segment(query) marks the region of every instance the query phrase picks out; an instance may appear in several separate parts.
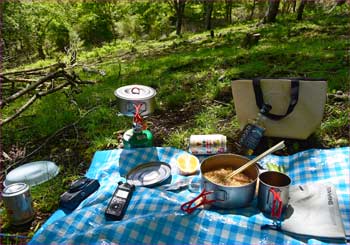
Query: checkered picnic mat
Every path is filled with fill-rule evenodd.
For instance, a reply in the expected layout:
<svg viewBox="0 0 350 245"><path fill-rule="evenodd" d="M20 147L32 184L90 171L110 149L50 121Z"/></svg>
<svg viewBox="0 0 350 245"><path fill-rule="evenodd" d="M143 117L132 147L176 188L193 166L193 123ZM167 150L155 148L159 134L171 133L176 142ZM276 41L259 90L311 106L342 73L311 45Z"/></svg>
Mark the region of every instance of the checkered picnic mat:
<svg viewBox="0 0 350 245"><path fill-rule="evenodd" d="M98 179L101 185L99 189L80 204L78 208L68 215L61 210L57 210L50 218L36 233L29 244L288 244L302 244L304 240L297 239L274 230L261 230L261 225L271 223L271 221L261 214L256 207L256 199L249 207L235 210L203 209L188 215L180 210L181 204L194 198L197 194L185 190L177 192L164 191L157 187L153 188L137 187L134 193L126 213L122 221L106 221L104 214L107 205L118 183L130 169L143 162L160 161L169 163L172 168L172 183L186 177L180 176L177 172L175 160L179 154L190 154L179 149L154 147L128 150L97 151L86 176L92 178ZM314 149L283 157L270 155L261 160L262 166L269 162L273 162L279 165L283 164L292 180L292 184L304 184L308 182L331 182L336 186L340 209L346 232L350 230L350 190L349 176L350 166L349 159L350 147L324 150ZM312 239L306 239L307 244L320 244L320 240Z"/></svg>

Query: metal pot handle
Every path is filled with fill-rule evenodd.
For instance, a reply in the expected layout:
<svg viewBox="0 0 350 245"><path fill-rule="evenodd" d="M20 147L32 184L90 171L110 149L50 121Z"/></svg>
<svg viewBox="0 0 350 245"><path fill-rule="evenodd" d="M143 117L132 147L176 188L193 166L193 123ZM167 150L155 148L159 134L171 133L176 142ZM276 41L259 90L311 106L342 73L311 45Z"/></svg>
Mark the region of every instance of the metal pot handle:
<svg viewBox="0 0 350 245"><path fill-rule="evenodd" d="M228 199L227 196L227 192L224 190L222 190L218 189L220 190L215 190L215 194L216 192L217 194L216 193L217 201L226 201Z"/></svg>
<svg viewBox="0 0 350 245"><path fill-rule="evenodd" d="M228 195L226 191L221 189L214 189L216 190L212 192L214 193L214 192L219 194L215 196L219 198L216 199L216 201L224 201L228 200ZM206 181L204 181L203 186L204 184L204 189L206 189L206 186L208 182ZM220 194L221 192L221 196Z"/></svg>

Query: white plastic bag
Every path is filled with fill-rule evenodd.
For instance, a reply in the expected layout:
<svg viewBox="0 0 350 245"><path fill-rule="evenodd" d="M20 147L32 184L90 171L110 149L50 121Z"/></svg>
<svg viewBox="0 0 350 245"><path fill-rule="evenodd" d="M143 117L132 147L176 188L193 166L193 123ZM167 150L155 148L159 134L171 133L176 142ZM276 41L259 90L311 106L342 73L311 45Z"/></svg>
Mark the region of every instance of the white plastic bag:
<svg viewBox="0 0 350 245"><path fill-rule="evenodd" d="M339 209L339 206L335 188L333 184L313 183L308 184L293 186L290 187L290 196L289 207L290 217L286 218L282 223L281 229L284 231L300 235L316 237L330 239L340 239L345 240L345 232Z"/></svg>

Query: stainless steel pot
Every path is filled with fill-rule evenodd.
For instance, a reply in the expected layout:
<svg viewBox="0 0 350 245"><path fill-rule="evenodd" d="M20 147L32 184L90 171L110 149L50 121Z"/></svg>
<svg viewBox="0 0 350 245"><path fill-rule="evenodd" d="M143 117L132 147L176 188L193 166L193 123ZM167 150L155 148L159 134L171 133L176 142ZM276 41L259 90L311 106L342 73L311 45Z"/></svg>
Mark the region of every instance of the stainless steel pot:
<svg viewBox="0 0 350 245"><path fill-rule="evenodd" d="M252 179L253 179L253 182L242 186L234 187L220 185L212 182L205 177L204 177L203 173L217 169L230 167L236 170L250 160L249 159L239 155L231 154L222 154L218 155L212 156L203 161L200 168L202 176L202 181L201 183L202 189L206 189L208 191L213 191L213 193L208 196L208 199L218 200L212 204L217 207L230 209L231 208L238 208L246 206L250 204L254 197L257 180L259 173L258 168L254 165L245 170L243 173Z"/></svg>
<svg viewBox="0 0 350 245"><path fill-rule="evenodd" d="M134 105L138 105L141 104L140 113L141 116L145 116L150 114L154 111L155 105L155 99L156 91L152 88L147 86L141 85L128 85L119 88L113 92L116 97L117 96L119 109L122 114L129 116L134 116L135 110Z"/></svg>
<svg viewBox="0 0 350 245"><path fill-rule="evenodd" d="M193 212L198 206L211 203L210 204L219 208L228 209L241 208L249 205L254 198L257 181L259 173L258 168L254 164L242 172L253 180L251 183L241 186L224 186L213 182L202 175L206 172L229 167L235 169L240 167L249 161L249 159L239 155L233 154L219 154L206 158L201 164L200 170L201 174L201 185L202 193L194 199L182 205L181 209L189 213ZM199 199L201 199L199 204L194 207L190 207Z"/></svg>

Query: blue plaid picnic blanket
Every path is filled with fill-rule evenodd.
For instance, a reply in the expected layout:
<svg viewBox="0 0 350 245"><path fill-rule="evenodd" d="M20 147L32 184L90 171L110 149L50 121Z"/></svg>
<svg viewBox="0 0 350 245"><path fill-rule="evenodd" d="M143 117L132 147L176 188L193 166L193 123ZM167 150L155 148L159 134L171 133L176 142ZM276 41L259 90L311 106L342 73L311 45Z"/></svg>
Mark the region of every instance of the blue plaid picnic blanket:
<svg viewBox="0 0 350 245"><path fill-rule="evenodd" d="M35 234L29 244L305 244L319 244L323 242L313 238L301 240L278 231L270 230L261 230L261 225L272 223L256 209L256 198L249 207L233 210L205 209L189 214L183 212L180 208L181 204L194 198L197 194L185 190L177 192L164 191L159 187L149 188L137 186L123 220L119 221L109 221L105 219L104 213L109 201L117 186L118 181L123 180L127 172L134 167L143 162L160 161L169 163L172 168L172 183L184 178L189 178L178 174L176 166L176 159L179 154L190 154L181 150L168 147L153 147L127 150L112 150L96 152L86 176L90 178L98 179L101 185L99 189L80 204L72 213L67 214L58 209ZM341 215L346 231L350 231L350 190L349 176L350 166L349 159L350 147L323 150L317 149L308 150L288 156L281 156L269 155L259 162L265 167L267 162L273 162L279 165L283 164L292 180L292 184L303 184L311 182L330 182L336 186Z"/></svg>

